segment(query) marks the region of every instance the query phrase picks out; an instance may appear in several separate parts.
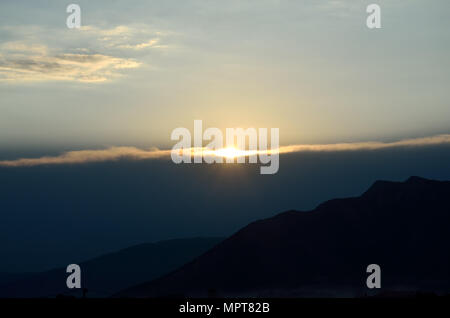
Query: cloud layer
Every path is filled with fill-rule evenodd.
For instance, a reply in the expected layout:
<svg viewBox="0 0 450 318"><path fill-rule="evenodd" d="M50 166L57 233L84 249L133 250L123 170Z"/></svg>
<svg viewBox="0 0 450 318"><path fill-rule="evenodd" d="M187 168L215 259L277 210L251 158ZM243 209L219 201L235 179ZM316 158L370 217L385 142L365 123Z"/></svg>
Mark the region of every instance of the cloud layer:
<svg viewBox="0 0 450 318"><path fill-rule="evenodd" d="M407 139L391 142L383 142L373 141L365 142L347 143L325 144L319 144L315 145L311 144L299 145L292 145L280 148L280 153L305 152L346 151L371 150L376 150L403 147L412 147L429 146L445 144L450 144L450 135L447 134L433 136L420 138Z"/></svg>
<svg viewBox="0 0 450 318"><path fill-rule="evenodd" d="M101 82L120 75L119 70L138 67L140 63L132 59L119 58L102 54L82 53L72 53L52 54L46 46L40 45L28 45L24 43L18 42L16 43L7 43L1 47L8 54L0 54L0 80L15 81L56 81Z"/></svg>
<svg viewBox="0 0 450 318"><path fill-rule="evenodd" d="M46 165L65 164L78 164L94 162L100 162L117 160L123 158L138 160L149 159L154 159L164 157L170 155L170 150L160 150L156 149L150 150L144 150L133 147L111 147L111 148L100 150L80 150L67 152L57 156L48 156L37 158L23 158L15 160L10 160L0 161L0 166L12 167Z"/></svg>
<svg viewBox="0 0 450 318"><path fill-rule="evenodd" d="M162 39L170 33L155 30L145 25L120 25L112 28L102 28L90 26L84 26L77 30L62 29L56 30L48 30L39 26L33 27L12 29L7 27L2 27L0 31L13 35L16 40L3 42L0 46L0 81L19 82L40 81L65 81L88 82L102 82L119 77L124 69L136 68L144 64L140 59L144 51L151 49L164 49L169 47ZM140 52L141 56L133 56L135 52ZM48 34L54 34L53 38L49 38Z"/></svg>
<svg viewBox="0 0 450 318"><path fill-rule="evenodd" d="M37 158L24 158L12 160L6 160L0 161L0 166L5 167L20 167L44 165L71 164L79 164L97 162L113 161L121 159L142 160L164 158L170 158L171 150L162 150L155 148L148 150L144 150L134 147L111 147L111 148L99 150L80 150L67 152L57 156L48 156ZM282 146L276 151L268 151L268 153L277 152L281 154L291 153L312 152L330 152L349 151L372 150L407 147L418 147L450 144L450 134L422 138L408 139L392 142L367 142L349 143L296 145ZM198 151L192 148L187 150L192 153Z"/></svg>

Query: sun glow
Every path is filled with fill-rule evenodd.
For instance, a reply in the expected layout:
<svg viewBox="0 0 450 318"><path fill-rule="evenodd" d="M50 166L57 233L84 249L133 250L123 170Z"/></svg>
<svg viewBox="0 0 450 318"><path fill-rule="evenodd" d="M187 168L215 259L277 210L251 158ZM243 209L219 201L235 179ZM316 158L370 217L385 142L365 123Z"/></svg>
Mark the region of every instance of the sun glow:
<svg viewBox="0 0 450 318"><path fill-rule="evenodd" d="M220 149L214 151L214 155L220 157L231 158L235 158L249 155L248 151L242 150L240 150L234 147L228 147Z"/></svg>
<svg viewBox="0 0 450 318"><path fill-rule="evenodd" d="M228 147L216 149L212 149L205 147L192 148L180 149L176 153L181 156L186 155L194 157L196 156L205 157L219 157L227 159L233 159L245 157L251 157L261 155L267 156L270 155L276 155L280 153L280 149L260 150L242 150L238 148L232 146Z"/></svg>
<svg viewBox="0 0 450 318"><path fill-rule="evenodd" d="M228 159L234 159L243 157L247 157L261 155L269 155L279 153L278 149L272 150L242 150L232 146L231 147L227 147L214 150L206 148L195 149L191 151L192 155L199 154L205 156L209 156L220 157Z"/></svg>

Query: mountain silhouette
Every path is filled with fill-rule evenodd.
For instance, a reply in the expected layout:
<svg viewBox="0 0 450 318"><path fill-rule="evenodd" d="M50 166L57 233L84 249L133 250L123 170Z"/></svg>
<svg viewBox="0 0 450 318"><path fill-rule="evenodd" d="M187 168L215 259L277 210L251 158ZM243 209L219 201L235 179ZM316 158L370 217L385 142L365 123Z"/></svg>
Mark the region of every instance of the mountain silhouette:
<svg viewBox="0 0 450 318"><path fill-rule="evenodd" d="M82 287L88 290L87 297L106 297L121 290L146 280L150 280L167 273L188 262L220 242L223 238L190 238L188 239L177 239L151 243L141 244L79 263L81 270ZM0 297L53 297L65 295L78 297L82 295L83 290L77 289L69 290L66 286L66 279L69 275L64 267L41 273L21 275L16 275L4 278L5 284L0 285ZM24 278L14 280L14 277L24 277Z"/></svg>
<svg viewBox="0 0 450 318"><path fill-rule="evenodd" d="M120 297L197 296L202 297L212 293L219 296L360 296L370 291L366 286L368 264L378 264L381 268L381 292L388 290L448 292L450 285L450 255L449 251L450 235L450 182L429 180L417 177L412 177L404 182L377 181L360 197L330 200L307 212L290 211L250 224L193 261L166 275L149 282L126 289L115 296Z"/></svg>
<svg viewBox="0 0 450 318"><path fill-rule="evenodd" d="M26 278L31 277L35 274L33 273L14 273L4 272L0 272L0 286L1 286L8 283L18 281L18 280L22 280Z"/></svg>

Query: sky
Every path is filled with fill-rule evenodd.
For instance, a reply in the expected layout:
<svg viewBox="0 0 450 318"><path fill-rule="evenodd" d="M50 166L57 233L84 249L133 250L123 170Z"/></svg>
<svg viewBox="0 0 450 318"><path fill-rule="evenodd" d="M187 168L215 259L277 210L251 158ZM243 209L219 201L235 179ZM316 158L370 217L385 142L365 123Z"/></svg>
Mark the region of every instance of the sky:
<svg viewBox="0 0 450 318"><path fill-rule="evenodd" d="M423 1L411 0L377 1L381 8L382 29L370 30L365 26L367 1L191 1L77 1L81 8L81 29L69 29L66 25L66 3L59 1L6 1L0 3L0 145L5 149L68 150L123 146L171 148L170 132L177 127L192 128L194 119L202 119L206 127L279 127L282 145L371 141L390 141L448 133L450 110L448 103L450 39L449 1Z"/></svg>
<svg viewBox="0 0 450 318"><path fill-rule="evenodd" d="M83 260L135 244L173 238L200 236L228 236L251 222L291 209L307 211L328 199L361 195L378 179L402 181L413 175L440 180L450 180L450 18L450 2L446 0L375 0L367 1L322 0L255 0L75 1L81 8L81 29L68 29L66 23L68 2L1 0L0 5L0 182L0 272L44 270ZM194 120L202 120L204 127L231 128L280 128L279 171L272 175L261 175L257 165L176 165L170 160L171 132L178 127L185 127L192 131ZM366 28L366 6L374 2L380 5L382 29Z"/></svg>

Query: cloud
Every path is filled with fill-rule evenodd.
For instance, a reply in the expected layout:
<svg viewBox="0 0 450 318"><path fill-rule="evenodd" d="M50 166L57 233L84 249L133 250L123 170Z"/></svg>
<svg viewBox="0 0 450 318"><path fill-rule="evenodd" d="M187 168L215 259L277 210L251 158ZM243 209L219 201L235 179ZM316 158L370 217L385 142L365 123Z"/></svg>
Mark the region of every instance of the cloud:
<svg viewBox="0 0 450 318"><path fill-rule="evenodd" d="M144 150L133 147L111 147L111 148L100 150L86 150L70 151L57 156L48 156L37 158L25 158L14 160L10 160L0 161L0 166L12 167L46 165L65 164L78 164L94 162L112 161L125 158L137 160L162 158L160 157L170 156L170 150L157 150L159 149Z"/></svg>
<svg viewBox="0 0 450 318"><path fill-rule="evenodd" d="M162 39L170 35L174 35L174 32L156 30L146 25L119 25L119 26L104 29L93 26L82 26L81 31L85 33L85 35L97 38L97 40L103 44L106 48L110 48L126 50L141 50L149 48L156 48L160 49L169 48L169 45L160 43Z"/></svg>
<svg viewBox="0 0 450 318"><path fill-rule="evenodd" d="M420 138L408 139L392 142L379 142L375 141L369 142L343 143L330 144L304 145L291 145L283 147L280 147L280 153L305 152L326 152L347 151L370 150L377 150L402 147L412 147L429 146L445 144L450 144L450 135L445 134L435 136Z"/></svg>
<svg viewBox="0 0 450 318"><path fill-rule="evenodd" d="M102 82L120 76L119 70L139 67L140 63L132 59L121 58L107 55L82 51L77 53L49 53L52 51L48 47L38 44L30 44L19 42L11 42L3 44L0 48L0 80L7 81L60 81L95 82Z"/></svg>
<svg viewBox="0 0 450 318"><path fill-rule="evenodd" d="M66 28L52 29L36 26L11 28L11 27L0 26L0 31L5 32L14 40L4 42L0 44L0 82L52 81L103 82L119 77L124 73L120 70L138 68L143 64L142 58L150 53L146 49L163 49L171 47L163 40L173 33L167 31L157 30L147 25L120 25L110 28L102 28L88 25L72 30Z"/></svg>
<svg viewBox="0 0 450 318"><path fill-rule="evenodd" d="M9 41L11 42L6 42L2 44L1 43L0 49L2 52L15 55L21 55L34 54L43 55L47 53L48 52L48 48L44 45L40 44L28 44L24 42L20 41Z"/></svg>
<svg viewBox="0 0 450 318"><path fill-rule="evenodd" d="M85 25L87 26L82 26L81 29L83 31L93 32L103 36L121 36L126 35L132 32L133 28L130 27L125 25L120 25L113 28L106 29L102 29L91 25Z"/></svg>
<svg viewBox="0 0 450 318"><path fill-rule="evenodd" d="M144 150L134 147L110 147L112 148L97 150L80 150L67 152L57 156L48 156L37 158L24 158L12 160L6 160L0 161L0 166L5 167L19 167L45 165L70 164L78 164L119 160L120 159L140 160L170 158L171 150L162 150L155 148L148 150ZM417 147L443 145L450 144L450 135L447 134L421 138L409 139L392 142L367 142L347 143L325 144L308 144L283 146L274 151L269 151L264 153L281 153L279 154L310 152L329 152L352 151L371 150L371 151L394 148ZM194 153L199 149L191 148L186 151ZM214 154L219 155L220 151Z"/></svg>
<svg viewBox="0 0 450 318"><path fill-rule="evenodd" d="M159 39L156 38L156 39L149 40L149 41L132 45L130 44L125 44L119 45L116 47L121 48L128 49L139 50L150 47L164 47L156 44L159 42Z"/></svg>

